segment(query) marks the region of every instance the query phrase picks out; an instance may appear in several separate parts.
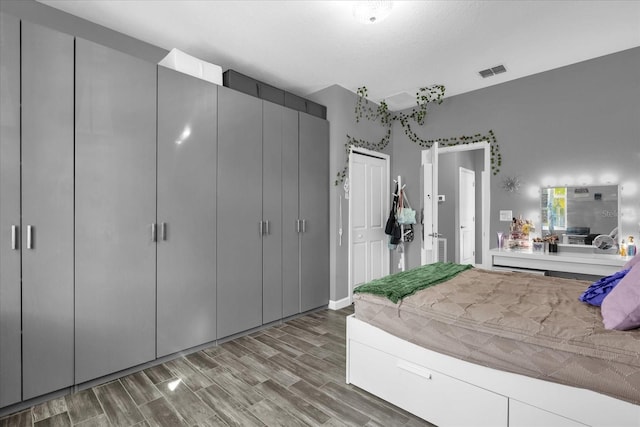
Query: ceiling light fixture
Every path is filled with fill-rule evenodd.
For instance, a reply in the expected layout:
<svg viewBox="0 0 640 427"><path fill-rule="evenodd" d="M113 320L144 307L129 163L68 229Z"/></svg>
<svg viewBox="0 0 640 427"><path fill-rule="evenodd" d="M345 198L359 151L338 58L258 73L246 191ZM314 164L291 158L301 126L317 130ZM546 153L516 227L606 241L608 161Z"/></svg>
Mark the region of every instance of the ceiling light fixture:
<svg viewBox="0 0 640 427"><path fill-rule="evenodd" d="M355 1L353 8L353 15L355 19L364 24L372 24L381 22L390 14L393 5L393 1Z"/></svg>

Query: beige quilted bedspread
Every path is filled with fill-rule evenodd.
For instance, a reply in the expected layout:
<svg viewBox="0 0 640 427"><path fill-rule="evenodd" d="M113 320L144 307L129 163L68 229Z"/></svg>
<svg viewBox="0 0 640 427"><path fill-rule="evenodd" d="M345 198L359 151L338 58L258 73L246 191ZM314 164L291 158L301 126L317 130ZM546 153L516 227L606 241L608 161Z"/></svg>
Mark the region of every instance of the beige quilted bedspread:
<svg viewBox="0 0 640 427"><path fill-rule="evenodd" d="M385 298L368 294L354 294L356 317L406 340L435 351L482 365L549 381L589 389L640 405L640 329L629 331L610 331L604 329L600 309L580 302L577 297L588 287L589 282L520 273L501 272L473 269L461 273L449 281L421 291L395 304Z"/></svg>

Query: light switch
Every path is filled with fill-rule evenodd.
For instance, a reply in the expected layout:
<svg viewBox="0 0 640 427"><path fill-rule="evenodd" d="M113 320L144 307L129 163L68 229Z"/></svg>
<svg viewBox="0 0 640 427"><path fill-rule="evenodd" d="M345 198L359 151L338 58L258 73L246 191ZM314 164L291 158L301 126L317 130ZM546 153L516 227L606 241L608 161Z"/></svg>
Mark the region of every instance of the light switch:
<svg viewBox="0 0 640 427"><path fill-rule="evenodd" d="M513 217L512 210L500 210L500 221L512 221Z"/></svg>

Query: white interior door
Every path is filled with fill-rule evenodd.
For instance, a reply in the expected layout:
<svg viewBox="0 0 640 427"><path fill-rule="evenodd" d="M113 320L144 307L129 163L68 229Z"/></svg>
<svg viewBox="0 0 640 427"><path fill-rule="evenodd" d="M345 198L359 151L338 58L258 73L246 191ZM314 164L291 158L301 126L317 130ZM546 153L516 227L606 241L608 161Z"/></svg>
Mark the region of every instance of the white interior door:
<svg viewBox="0 0 640 427"><path fill-rule="evenodd" d="M350 292L358 285L389 274L389 252L387 248L387 237L384 230L389 209L389 194L388 157L383 158L352 152L350 156L350 226L349 230L350 240Z"/></svg>
<svg viewBox="0 0 640 427"><path fill-rule="evenodd" d="M458 222L459 226L458 235L459 241L457 258L457 262L461 264L475 264L475 172L459 166L459 187L458 191L459 199Z"/></svg>
<svg viewBox="0 0 640 427"><path fill-rule="evenodd" d="M422 159L421 163L422 167L423 183L423 236L421 252L421 265L430 264L438 261L438 158L438 144L434 143L430 149L422 150Z"/></svg>

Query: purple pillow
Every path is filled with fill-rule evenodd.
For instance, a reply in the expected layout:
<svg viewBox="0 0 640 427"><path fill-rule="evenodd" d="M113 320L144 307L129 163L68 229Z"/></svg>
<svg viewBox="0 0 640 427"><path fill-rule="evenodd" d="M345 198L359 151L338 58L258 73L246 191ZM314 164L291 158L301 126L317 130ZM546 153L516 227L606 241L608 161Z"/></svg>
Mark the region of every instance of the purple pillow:
<svg viewBox="0 0 640 427"><path fill-rule="evenodd" d="M629 270L624 270L617 272L612 275L604 277L589 286L585 292L579 297L580 301L587 303L594 306L600 306L605 298L627 274Z"/></svg>
<svg viewBox="0 0 640 427"><path fill-rule="evenodd" d="M636 254L634 257L627 261L623 267L623 269L630 269L635 265L639 263L640 263L640 254Z"/></svg>
<svg viewBox="0 0 640 427"><path fill-rule="evenodd" d="M603 318L604 325L606 329L624 330L634 329L640 327L640 265L635 265L609 294L602 303L601 311Z"/></svg>

